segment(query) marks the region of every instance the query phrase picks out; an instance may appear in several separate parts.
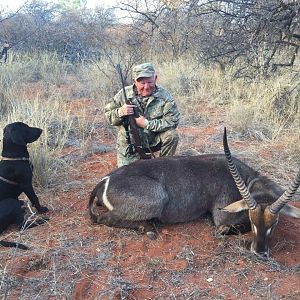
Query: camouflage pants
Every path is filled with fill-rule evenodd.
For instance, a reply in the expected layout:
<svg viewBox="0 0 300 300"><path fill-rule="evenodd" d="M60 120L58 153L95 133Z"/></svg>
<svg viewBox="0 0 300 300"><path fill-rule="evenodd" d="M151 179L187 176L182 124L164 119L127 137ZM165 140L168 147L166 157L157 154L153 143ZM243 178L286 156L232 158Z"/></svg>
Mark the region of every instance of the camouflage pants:
<svg viewBox="0 0 300 300"><path fill-rule="evenodd" d="M178 132L174 129L163 132L159 133L158 132L156 138L158 139L159 143L153 147L153 151L156 152L156 151L160 151L159 156L173 156L175 153L178 144L179 138ZM133 155L125 155L119 151L117 153L117 159L118 167L120 167L124 165L127 165L139 159L139 157L137 153ZM152 145L150 145L151 150L152 149Z"/></svg>

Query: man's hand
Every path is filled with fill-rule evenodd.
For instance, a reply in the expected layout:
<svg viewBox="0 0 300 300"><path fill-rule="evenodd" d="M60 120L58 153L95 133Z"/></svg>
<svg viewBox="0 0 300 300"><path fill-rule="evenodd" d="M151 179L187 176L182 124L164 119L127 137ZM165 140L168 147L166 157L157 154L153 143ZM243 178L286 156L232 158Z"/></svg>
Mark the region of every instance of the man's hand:
<svg viewBox="0 0 300 300"><path fill-rule="evenodd" d="M137 106L129 104L124 104L123 106L118 109L118 113L120 117L124 116L133 115L134 113L134 108Z"/></svg>
<svg viewBox="0 0 300 300"><path fill-rule="evenodd" d="M137 118L135 118L136 123L138 127L143 128L144 128L148 125L148 121L144 116L140 116Z"/></svg>

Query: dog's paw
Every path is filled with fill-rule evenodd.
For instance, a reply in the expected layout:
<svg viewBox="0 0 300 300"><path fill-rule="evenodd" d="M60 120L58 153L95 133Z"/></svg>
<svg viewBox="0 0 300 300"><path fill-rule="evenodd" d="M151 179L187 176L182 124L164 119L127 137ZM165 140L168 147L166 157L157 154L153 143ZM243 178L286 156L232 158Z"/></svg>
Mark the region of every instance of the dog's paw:
<svg viewBox="0 0 300 300"><path fill-rule="evenodd" d="M45 213L49 211L47 207L41 206L37 208L37 211L40 213Z"/></svg>

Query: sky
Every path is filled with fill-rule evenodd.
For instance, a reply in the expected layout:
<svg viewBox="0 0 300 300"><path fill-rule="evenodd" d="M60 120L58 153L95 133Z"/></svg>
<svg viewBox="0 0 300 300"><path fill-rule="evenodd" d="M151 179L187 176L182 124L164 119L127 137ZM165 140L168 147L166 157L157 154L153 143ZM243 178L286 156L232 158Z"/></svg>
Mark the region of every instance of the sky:
<svg viewBox="0 0 300 300"><path fill-rule="evenodd" d="M14 10L16 9L26 2L26 0L0 0L0 6L4 8L6 10ZM110 7L116 4L117 0L87 0L87 7L89 8L93 8L98 5L100 5L106 8ZM50 1L48 2L57 2L54 0Z"/></svg>

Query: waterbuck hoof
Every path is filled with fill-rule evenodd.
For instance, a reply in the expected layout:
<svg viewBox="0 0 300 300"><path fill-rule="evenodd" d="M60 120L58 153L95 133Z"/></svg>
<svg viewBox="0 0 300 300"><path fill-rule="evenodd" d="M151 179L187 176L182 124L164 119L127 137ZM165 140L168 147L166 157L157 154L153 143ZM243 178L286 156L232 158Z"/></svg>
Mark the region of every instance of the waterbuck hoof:
<svg viewBox="0 0 300 300"><path fill-rule="evenodd" d="M154 240L158 237L156 235L153 231L149 231L145 233L147 234L145 235L147 235L149 239Z"/></svg>

